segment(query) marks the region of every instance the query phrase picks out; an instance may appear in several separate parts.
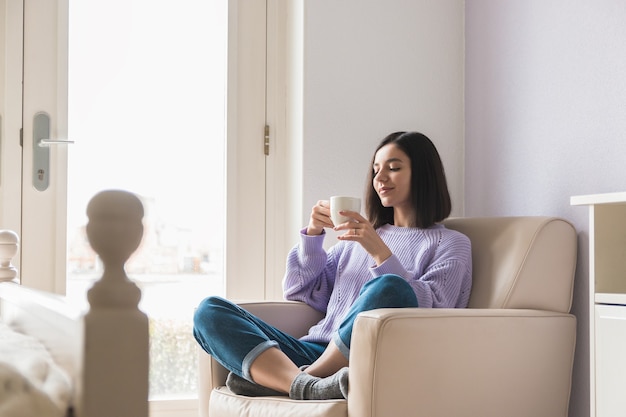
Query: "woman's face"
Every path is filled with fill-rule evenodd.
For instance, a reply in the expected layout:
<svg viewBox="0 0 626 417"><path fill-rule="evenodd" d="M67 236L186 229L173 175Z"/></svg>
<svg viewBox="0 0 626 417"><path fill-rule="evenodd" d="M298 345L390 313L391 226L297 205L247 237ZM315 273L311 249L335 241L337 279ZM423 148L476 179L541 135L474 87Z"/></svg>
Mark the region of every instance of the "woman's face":
<svg viewBox="0 0 626 417"><path fill-rule="evenodd" d="M411 194L411 162L408 156L394 144L387 144L378 150L374 158L373 170L374 174L373 181L373 186L379 196L381 202L384 207L394 207L395 211L402 210L406 216L412 209Z"/></svg>

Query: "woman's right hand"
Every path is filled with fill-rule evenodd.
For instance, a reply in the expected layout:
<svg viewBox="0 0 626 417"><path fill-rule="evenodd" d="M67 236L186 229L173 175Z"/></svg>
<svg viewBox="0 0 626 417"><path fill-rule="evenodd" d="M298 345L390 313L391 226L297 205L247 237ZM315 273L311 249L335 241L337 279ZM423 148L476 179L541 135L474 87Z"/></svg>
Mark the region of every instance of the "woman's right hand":
<svg viewBox="0 0 626 417"><path fill-rule="evenodd" d="M323 231L324 228L333 228L334 226L330 217L330 204L328 200L319 200L312 210L309 223L306 230L307 235L320 235Z"/></svg>

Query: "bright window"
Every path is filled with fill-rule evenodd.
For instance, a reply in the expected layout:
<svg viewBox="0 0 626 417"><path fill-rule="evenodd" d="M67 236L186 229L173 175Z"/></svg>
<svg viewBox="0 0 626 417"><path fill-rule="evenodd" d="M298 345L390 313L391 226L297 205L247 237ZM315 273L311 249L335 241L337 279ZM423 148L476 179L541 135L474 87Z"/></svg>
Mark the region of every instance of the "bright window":
<svg viewBox="0 0 626 417"><path fill-rule="evenodd" d="M140 247L127 264L127 273L142 290L141 308L150 317L150 395L152 399L195 396L197 392L197 358L195 342L191 335L191 320L194 307L209 294L224 295L225 155L227 1L183 0L172 2L145 0L75 0L69 4L68 135L75 142L68 151L68 240L67 296L82 299L85 292L102 273L101 264L87 242L85 207L92 196L102 189L124 189L136 193L145 205L144 237Z"/></svg>

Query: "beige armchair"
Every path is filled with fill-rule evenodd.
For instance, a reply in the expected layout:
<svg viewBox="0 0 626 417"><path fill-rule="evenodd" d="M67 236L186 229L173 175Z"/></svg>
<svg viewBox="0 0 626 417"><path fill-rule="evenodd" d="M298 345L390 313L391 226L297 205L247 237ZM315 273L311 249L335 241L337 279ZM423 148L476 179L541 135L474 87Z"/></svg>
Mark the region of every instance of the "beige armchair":
<svg viewBox="0 0 626 417"><path fill-rule="evenodd" d="M567 417L568 411L576 328L576 318L570 314L577 249L576 231L570 223L561 219L548 217L449 218L445 223L447 227L461 231L471 239L473 254L473 287L469 309L381 309L360 314L355 323L350 360L348 400L295 401L285 397L246 397L233 394L224 385L227 372L204 352L200 352L200 415L214 417L409 417ZM321 317L305 304L289 302L244 303L245 308L293 335L300 336Z"/></svg>

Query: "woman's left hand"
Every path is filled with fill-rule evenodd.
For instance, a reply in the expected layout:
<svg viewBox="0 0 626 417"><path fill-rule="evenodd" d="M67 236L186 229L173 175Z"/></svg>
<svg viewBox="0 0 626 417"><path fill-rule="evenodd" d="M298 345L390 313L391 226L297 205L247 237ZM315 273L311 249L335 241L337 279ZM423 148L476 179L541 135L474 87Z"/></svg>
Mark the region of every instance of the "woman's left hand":
<svg viewBox="0 0 626 417"><path fill-rule="evenodd" d="M381 238L368 220L359 213L354 211L341 211L340 214L352 220L338 225L333 229L337 231L345 230L347 232L337 237L340 240L354 241L359 243L373 258L377 265L379 265L392 255L391 251Z"/></svg>

